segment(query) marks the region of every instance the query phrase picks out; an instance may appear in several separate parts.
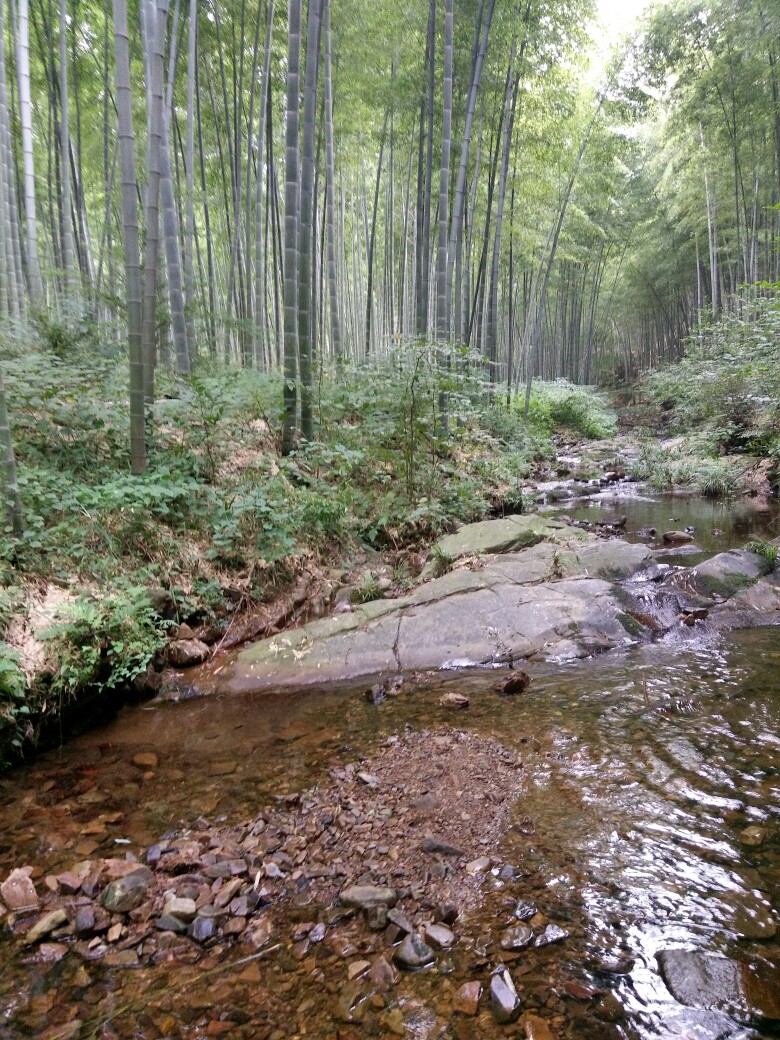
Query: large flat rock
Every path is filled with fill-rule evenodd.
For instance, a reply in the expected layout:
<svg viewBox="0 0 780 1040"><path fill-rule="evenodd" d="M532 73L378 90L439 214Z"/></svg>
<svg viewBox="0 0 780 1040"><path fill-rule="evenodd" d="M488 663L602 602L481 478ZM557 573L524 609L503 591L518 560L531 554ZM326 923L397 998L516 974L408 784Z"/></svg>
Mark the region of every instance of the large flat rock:
<svg viewBox="0 0 780 1040"><path fill-rule="evenodd" d="M533 546L541 542L571 543L588 539L588 534L556 520L531 514L514 516L465 525L456 532L441 539L433 546L422 574L424 579L436 576L441 560L456 561L468 556L480 556L504 553Z"/></svg>
<svg viewBox="0 0 780 1040"><path fill-rule="evenodd" d="M384 672L437 669L501 663L532 657L548 660L577 659L630 642L622 608L609 583L639 570L651 553L644 546L615 541L603 542L590 539L583 542L539 543L525 550L494 557L476 569L458 569L419 587L401 599L368 603L349 613L327 618L249 646L238 654L222 674L222 685L233 691L247 691L348 680Z"/></svg>

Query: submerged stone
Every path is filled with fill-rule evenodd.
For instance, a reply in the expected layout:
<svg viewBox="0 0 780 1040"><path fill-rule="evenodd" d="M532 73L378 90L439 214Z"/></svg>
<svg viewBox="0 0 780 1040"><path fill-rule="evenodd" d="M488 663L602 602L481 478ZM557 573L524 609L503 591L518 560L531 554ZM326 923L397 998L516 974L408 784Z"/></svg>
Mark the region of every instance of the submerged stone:
<svg viewBox="0 0 780 1040"><path fill-rule="evenodd" d="M394 952L393 957L397 964L403 968L414 970L424 967L434 962L435 954L433 950L422 938L419 934L413 931L407 934L400 946Z"/></svg>
<svg viewBox="0 0 780 1040"><path fill-rule="evenodd" d="M502 965L492 975L490 985L490 1004L495 1020L500 1024L509 1024L514 1022L519 1018L521 1007L521 1002L509 971Z"/></svg>
<svg viewBox="0 0 780 1040"><path fill-rule="evenodd" d="M112 882L105 888L101 897L101 902L105 909L113 913L128 913L138 908L144 901L150 884L153 878L152 871L146 867L139 868Z"/></svg>

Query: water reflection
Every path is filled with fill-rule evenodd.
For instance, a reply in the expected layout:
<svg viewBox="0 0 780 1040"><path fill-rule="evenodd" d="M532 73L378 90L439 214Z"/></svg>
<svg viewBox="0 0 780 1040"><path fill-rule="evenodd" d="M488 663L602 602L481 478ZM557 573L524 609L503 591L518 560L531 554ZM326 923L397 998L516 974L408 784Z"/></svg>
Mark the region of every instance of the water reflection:
<svg viewBox="0 0 780 1040"><path fill-rule="evenodd" d="M2 872L27 861L51 873L87 856L139 851L169 828L202 814L231 821L255 815L273 796L321 781L332 763L370 752L389 734L406 726L463 725L517 747L525 759L528 789L517 816L526 823L507 838L507 858L515 857L551 907L577 924L562 956L577 966L607 951L625 951L636 959L633 971L613 983L626 1017L608 1025L572 1013L560 1027L566 1036L745 1038L763 1035L761 1029L719 1012L687 1009L672 998L658 971L657 952L679 947L780 964L777 923L780 846L775 826L780 815L780 698L776 680L780 631L758 629L739 634L728 643L681 646L648 645L566 666L539 665L532 684L521 698L498 698L484 675L450 675L370 708L360 689L208 699L125 710L116 720L0 783L0 865ZM81 998L73 968L17 967L0 981L0 1004L15 1036L36 1035L25 1008L43 989L65 1002ZM101 987L116 986L130 1000L156 977L168 987L179 985L168 975L100 972ZM471 709L455 717L437 706L442 687L470 693ZM308 1008L309 1035L327 1035L326 1002ZM140 750L158 754L158 768L141 769L131 761ZM742 836L749 825L767 829L759 845L746 844ZM238 998L229 980L219 983L224 1001ZM117 822L96 827L101 815Z"/></svg>

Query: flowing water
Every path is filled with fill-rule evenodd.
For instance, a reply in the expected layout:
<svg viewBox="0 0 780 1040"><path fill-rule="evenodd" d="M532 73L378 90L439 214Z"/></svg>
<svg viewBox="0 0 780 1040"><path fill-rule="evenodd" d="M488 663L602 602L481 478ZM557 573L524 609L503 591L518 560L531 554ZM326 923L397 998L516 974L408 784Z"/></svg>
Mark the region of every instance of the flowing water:
<svg viewBox="0 0 780 1040"><path fill-rule="evenodd" d="M329 766L371 754L391 733L453 725L494 736L523 756L526 787L513 828L502 846L504 858L520 867L511 896L530 899L554 920L565 921L571 937L543 959L531 954L514 965L526 1007L547 1020L555 1037L687 1038L701 1040L778 1035L778 1020L759 1020L740 1007L717 1011L683 1005L673 998L659 971L657 953L672 948L697 950L743 962L764 979L764 1004L780 976L780 629L767 627L720 638L695 635L687 642L664 640L572 664L536 666L530 688L520 697L499 698L484 675L447 675L372 708L358 688L268 696L221 696L125 709L112 721L0 781L0 877L15 865L35 864L36 884L80 859L140 852L167 830L204 814L210 821L251 819L280 792L296 791L325 780ZM226 950L218 967L208 959L199 966L161 964L133 971L113 969L69 955L53 964L41 963L0 936L0 1037L214 1037L253 1038L390 1036L378 1025L334 1026L332 987L304 978L296 962L239 963L242 949ZM450 1015L452 985L436 970L404 978L397 998L405 1016L398 1036L467 1038L520 1035L486 1020ZM563 997L553 981L561 972L598 983L607 994L587 1003ZM289 1016L260 1025L250 1009L261 984L288 1002ZM604 955L633 958L631 973L607 978L590 967ZM471 709L454 715L437 704L443 688L469 693ZM488 877L484 927L508 891ZM139 751L155 751L161 764L144 774L131 762ZM455 953L453 986L474 976Z"/></svg>

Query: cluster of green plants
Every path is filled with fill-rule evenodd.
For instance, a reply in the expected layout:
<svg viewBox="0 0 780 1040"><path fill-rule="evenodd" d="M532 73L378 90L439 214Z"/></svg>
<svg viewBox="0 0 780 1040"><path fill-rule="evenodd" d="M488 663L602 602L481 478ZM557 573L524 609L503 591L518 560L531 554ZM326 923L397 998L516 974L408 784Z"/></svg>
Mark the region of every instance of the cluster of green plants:
<svg viewBox="0 0 780 1040"><path fill-rule="evenodd" d="M780 285L747 286L728 305L732 308L716 322L706 322L686 341L684 359L646 376L643 381L644 392L667 418L667 428L670 433L706 432L721 452L745 453L763 456L780 456Z"/></svg>
<svg viewBox="0 0 780 1040"><path fill-rule="evenodd" d="M643 445L638 459L634 465L634 472L636 476L647 481L658 490L687 489L711 498L728 498L738 492L742 476L742 469L732 461L718 457L705 438L692 438L672 447L659 445L651 441Z"/></svg>
<svg viewBox="0 0 780 1040"><path fill-rule="evenodd" d="M540 430L550 432L559 426L565 427L573 433L592 439L604 439L614 435L617 428L617 417L606 396L592 387L575 385L564 379L551 382L537 382L533 385L529 408L529 420L532 426Z"/></svg>

